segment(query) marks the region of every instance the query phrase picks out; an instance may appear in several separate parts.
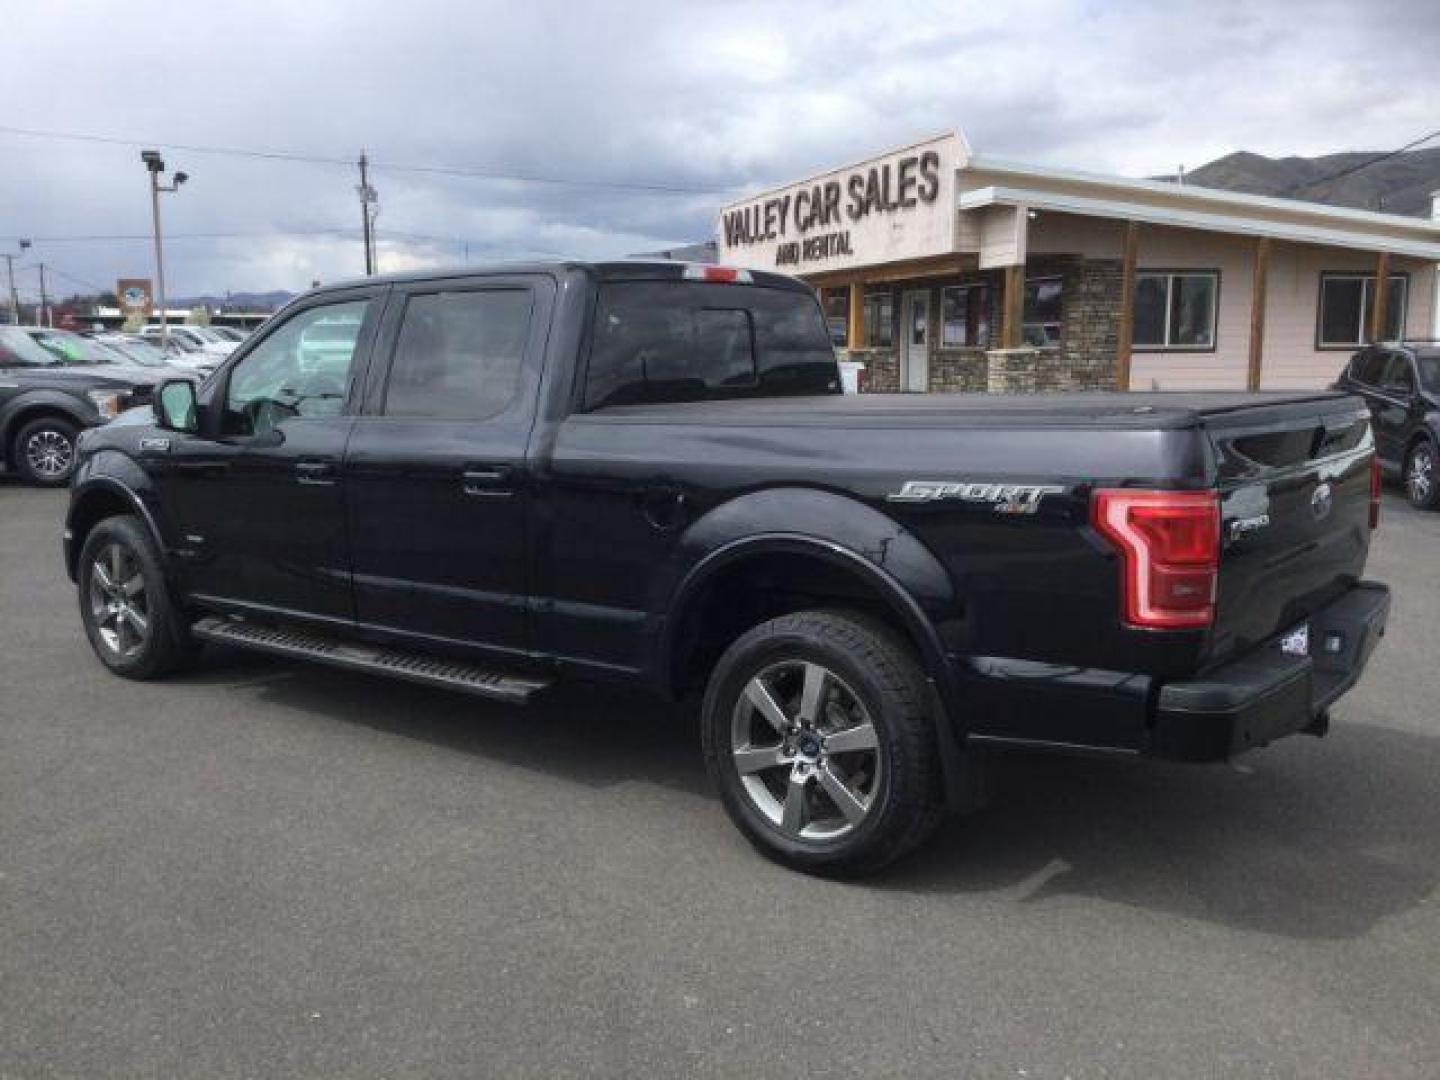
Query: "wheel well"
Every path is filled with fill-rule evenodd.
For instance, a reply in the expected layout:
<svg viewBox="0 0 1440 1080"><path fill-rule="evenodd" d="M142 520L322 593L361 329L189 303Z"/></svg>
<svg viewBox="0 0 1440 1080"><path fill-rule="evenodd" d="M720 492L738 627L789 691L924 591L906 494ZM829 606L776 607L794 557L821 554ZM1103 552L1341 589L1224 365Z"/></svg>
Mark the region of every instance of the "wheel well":
<svg viewBox="0 0 1440 1080"><path fill-rule="evenodd" d="M1404 454L1404 458L1401 462L1402 469L1408 465L1408 459L1409 455L1417 445L1423 442L1428 442L1435 446L1436 442L1435 437L1427 430L1423 429L1414 433L1406 445Z"/></svg>
<svg viewBox="0 0 1440 1080"><path fill-rule="evenodd" d="M118 515L135 515L134 506L121 494L110 488L98 487L85 494L70 515L69 525L72 535L72 540L69 546L70 564L67 568L73 578L80 552L83 548L89 533L101 520Z"/></svg>
<svg viewBox="0 0 1440 1080"><path fill-rule="evenodd" d="M21 430L34 420L48 417L65 421L70 426L80 429L83 425L63 409L52 405L41 404L24 407L9 419L2 448L7 461L13 465L15 458L15 444Z"/></svg>
<svg viewBox="0 0 1440 1080"><path fill-rule="evenodd" d="M672 692L679 697L702 688L723 651L741 634L760 623L785 614L820 607L858 610L888 625L924 659L923 645L879 589L859 573L816 556L788 552L750 555L718 570L688 599L675 627L669 673Z"/></svg>

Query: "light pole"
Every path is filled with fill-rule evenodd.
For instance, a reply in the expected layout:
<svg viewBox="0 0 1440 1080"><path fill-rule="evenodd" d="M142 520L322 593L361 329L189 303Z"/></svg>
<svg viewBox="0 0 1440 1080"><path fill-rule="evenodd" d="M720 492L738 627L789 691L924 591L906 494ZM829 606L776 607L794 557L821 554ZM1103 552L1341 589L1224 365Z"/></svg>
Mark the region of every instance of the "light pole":
<svg viewBox="0 0 1440 1080"><path fill-rule="evenodd" d="M176 171L172 184L163 185L158 181L165 170L165 164L158 151L146 150L140 154L150 176L157 287L161 324L161 349L168 353L168 315L164 279L161 221L159 194L163 192L175 192L188 180L188 173Z"/></svg>
<svg viewBox="0 0 1440 1080"><path fill-rule="evenodd" d="M19 253L7 253L3 256L7 262L8 279L13 323L17 326L20 322L20 313L18 297L14 279L13 266L13 260L17 257L23 257L24 252L31 247L31 240L21 238L18 242L19 248Z"/></svg>

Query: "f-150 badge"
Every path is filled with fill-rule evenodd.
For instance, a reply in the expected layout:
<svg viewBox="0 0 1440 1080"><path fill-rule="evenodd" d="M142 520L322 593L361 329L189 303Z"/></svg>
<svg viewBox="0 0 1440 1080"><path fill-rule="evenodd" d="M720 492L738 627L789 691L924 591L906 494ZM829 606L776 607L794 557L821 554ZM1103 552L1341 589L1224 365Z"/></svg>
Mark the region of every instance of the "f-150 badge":
<svg viewBox="0 0 1440 1080"><path fill-rule="evenodd" d="M910 480L905 483L901 490L887 495L888 501L914 503L956 499L967 502L988 504L997 514L1035 514L1045 496L1064 493L1065 488L1051 485L1022 485L985 482L969 482Z"/></svg>

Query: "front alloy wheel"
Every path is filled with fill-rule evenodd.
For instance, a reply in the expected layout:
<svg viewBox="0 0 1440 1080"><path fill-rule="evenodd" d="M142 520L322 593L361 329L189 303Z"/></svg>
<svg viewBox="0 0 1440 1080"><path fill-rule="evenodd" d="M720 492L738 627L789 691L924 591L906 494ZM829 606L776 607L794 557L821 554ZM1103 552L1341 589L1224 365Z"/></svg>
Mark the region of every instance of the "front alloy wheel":
<svg viewBox="0 0 1440 1080"><path fill-rule="evenodd" d="M118 542L111 542L100 548L92 559L88 575L90 616L97 635L105 648L119 660L133 660L145 647L152 632L150 598L145 586L144 575L136 554Z"/></svg>
<svg viewBox="0 0 1440 1080"><path fill-rule="evenodd" d="M185 613L172 602L158 547L144 525L132 515L120 515L99 521L85 538L77 564L78 603L86 634L98 658L114 673L132 679L149 679L187 665L197 656L199 645L190 634Z"/></svg>

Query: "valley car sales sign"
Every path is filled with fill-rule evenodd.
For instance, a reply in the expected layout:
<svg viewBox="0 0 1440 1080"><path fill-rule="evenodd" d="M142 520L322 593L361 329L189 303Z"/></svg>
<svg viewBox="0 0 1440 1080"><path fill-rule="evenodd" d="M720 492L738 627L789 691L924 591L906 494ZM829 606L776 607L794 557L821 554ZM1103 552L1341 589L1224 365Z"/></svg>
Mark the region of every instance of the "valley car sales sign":
<svg viewBox="0 0 1440 1080"><path fill-rule="evenodd" d="M948 134L737 202L722 209L718 225L718 255L721 264L803 275L948 253L955 247L955 172L969 156L959 136Z"/></svg>

